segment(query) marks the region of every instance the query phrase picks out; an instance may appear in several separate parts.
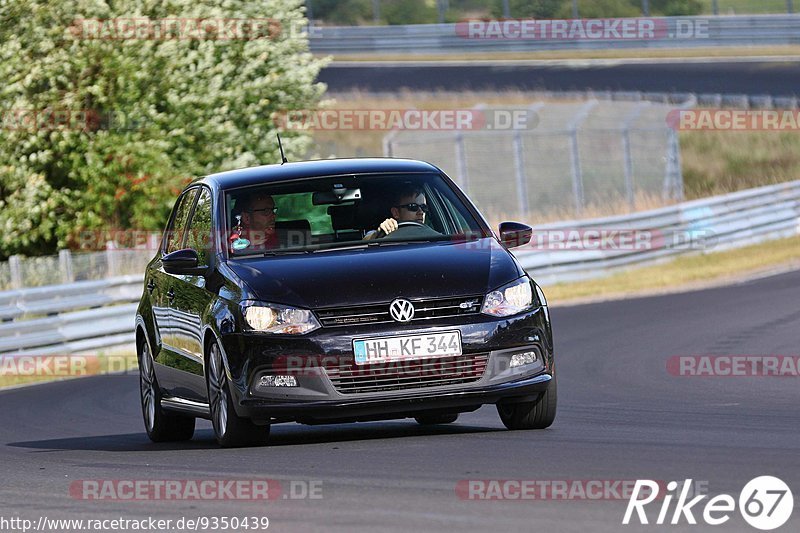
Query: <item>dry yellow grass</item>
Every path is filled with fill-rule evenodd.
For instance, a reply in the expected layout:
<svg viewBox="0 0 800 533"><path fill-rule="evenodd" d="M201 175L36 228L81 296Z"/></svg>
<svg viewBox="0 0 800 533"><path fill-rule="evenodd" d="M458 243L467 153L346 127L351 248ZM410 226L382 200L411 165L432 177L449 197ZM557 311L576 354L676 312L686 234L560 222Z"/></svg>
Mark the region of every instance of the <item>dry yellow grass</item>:
<svg viewBox="0 0 800 533"><path fill-rule="evenodd" d="M711 283L720 283L753 275L781 267L800 267L800 235L727 251L680 257L663 264L627 270L608 277L591 281L553 285L544 288L549 302L556 305L574 300L617 298L638 294L656 293L676 289L697 287Z"/></svg>
<svg viewBox="0 0 800 533"><path fill-rule="evenodd" d="M454 54L441 53L437 54L344 54L332 56L335 61L445 61L474 60L527 60L614 59L686 58L707 57L765 57L796 56L800 55L800 46L794 45L785 46L753 47L733 47L666 49L647 48L594 50L561 50L518 52L485 52Z"/></svg>

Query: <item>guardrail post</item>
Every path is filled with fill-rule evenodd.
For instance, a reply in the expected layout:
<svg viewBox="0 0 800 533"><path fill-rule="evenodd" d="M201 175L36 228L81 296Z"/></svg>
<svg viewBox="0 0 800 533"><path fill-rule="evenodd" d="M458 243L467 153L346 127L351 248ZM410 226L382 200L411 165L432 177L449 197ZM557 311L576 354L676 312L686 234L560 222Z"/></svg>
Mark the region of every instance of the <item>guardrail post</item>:
<svg viewBox="0 0 800 533"><path fill-rule="evenodd" d="M8 260L10 271L10 277L11 287L17 289L22 288L23 286L20 257L17 255L11 255Z"/></svg>
<svg viewBox="0 0 800 533"><path fill-rule="evenodd" d="M713 15L719 15L719 13L718 0L712 0L712 11Z"/></svg>
<svg viewBox="0 0 800 533"><path fill-rule="evenodd" d="M642 8L644 16L650 16L649 0L642 0Z"/></svg>
<svg viewBox="0 0 800 533"><path fill-rule="evenodd" d="M59 264L61 272L62 278L62 283L70 283L74 281L73 267L71 253L69 249L59 250Z"/></svg>
<svg viewBox="0 0 800 533"><path fill-rule="evenodd" d="M573 19L578 19L579 17L579 13L578 0L572 0L572 15Z"/></svg>
<svg viewBox="0 0 800 533"><path fill-rule="evenodd" d="M787 0L787 11L789 14L793 14L794 12L793 4L793 0Z"/></svg>

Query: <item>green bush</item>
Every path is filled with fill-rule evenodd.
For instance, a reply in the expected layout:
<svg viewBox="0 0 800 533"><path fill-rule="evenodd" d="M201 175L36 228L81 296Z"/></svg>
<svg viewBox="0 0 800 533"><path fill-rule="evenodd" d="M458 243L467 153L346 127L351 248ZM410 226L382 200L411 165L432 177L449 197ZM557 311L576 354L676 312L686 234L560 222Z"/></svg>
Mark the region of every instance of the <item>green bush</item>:
<svg viewBox="0 0 800 533"><path fill-rule="evenodd" d="M177 192L193 177L222 170L279 161L273 115L282 111L314 108L325 88L315 81L322 63L311 56L306 35L299 31L305 22L301 0L226 1L224 10L213 0L170 0L162 2L70 0L7 0L0 12L0 105L4 123L0 131L0 258L16 253L46 254L74 243L81 231L105 229L161 229ZM272 19L280 23L280 32L273 26L253 38L214 39L199 34L179 39L120 38L119 26L105 22L104 31L90 33L88 19L134 18L165 19ZM295 132L287 134L283 144L290 157L307 152L310 136ZM41 124L21 123L21 116L42 118Z"/></svg>

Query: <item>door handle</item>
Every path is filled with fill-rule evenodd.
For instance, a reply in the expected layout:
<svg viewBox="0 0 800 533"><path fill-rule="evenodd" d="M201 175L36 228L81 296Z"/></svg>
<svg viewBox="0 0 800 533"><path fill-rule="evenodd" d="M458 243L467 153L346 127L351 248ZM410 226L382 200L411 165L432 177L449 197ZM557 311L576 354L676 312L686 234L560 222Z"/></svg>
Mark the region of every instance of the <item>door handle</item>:
<svg viewBox="0 0 800 533"><path fill-rule="evenodd" d="M150 294L152 294L152 293L155 288L155 284L152 278L148 281L148 282L146 286L147 289Z"/></svg>
<svg viewBox="0 0 800 533"><path fill-rule="evenodd" d="M173 289L169 289L167 296L170 301L170 302L174 300L175 296L174 290Z"/></svg>

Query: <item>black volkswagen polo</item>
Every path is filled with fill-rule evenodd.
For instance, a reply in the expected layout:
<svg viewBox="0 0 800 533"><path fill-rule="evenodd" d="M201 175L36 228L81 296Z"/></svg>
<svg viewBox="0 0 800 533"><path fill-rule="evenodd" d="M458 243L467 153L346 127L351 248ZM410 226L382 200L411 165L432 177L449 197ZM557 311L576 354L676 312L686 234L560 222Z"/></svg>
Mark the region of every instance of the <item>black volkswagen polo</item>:
<svg viewBox="0 0 800 533"><path fill-rule="evenodd" d="M225 447L259 444L267 441L271 424L291 421L310 424L413 418L420 424L444 424L485 404L496 404L502 422L510 429L547 428L556 414L556 380L548 306L542 292L507 249L529 242L532 228L515 222L502 223L496 235L464 193L439 169L424 162L395 159L353 159L289 163L222 172L193 181L178 197L156 257L149 263L136 320L142 407L147 435L154 441L191 439L197 417L211 419L218 442Z"/></svg>

